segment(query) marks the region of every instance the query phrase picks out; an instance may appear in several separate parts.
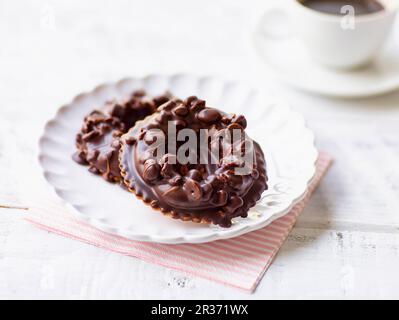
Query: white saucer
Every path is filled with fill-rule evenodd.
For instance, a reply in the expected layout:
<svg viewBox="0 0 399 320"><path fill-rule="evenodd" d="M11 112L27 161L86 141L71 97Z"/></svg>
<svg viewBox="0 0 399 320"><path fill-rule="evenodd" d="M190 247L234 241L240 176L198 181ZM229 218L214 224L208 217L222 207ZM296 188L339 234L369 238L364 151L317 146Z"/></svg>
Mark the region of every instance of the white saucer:
<svg viewBox="0 0 399 320"><path fill-rule="evenodd" d="M271 19L267 12L259 21L254 32L254 42L257 53L266 66L269 72L273 72L280 80L300 89L314 93L331 96L344 97L364 97L384 94L399 89L399 22L398 20L387 45L374 63L367 67L352 71L337 70L322 66L313 61L300 41L290 32L289 27L283 24L284 19Z"/></svg>
<svg viewBox="0 0 399 320"><path fill-rule="evenodd" d="M164 76L160 75L152 75L144 78L126 79L121 81L100 86L90 92L78 95L72 102L59 109L55 117L47 123L40 144L40 161L45 177L75 216L102 230L135 240L165 243L198 243L234 237L263 227L289 212L296 203L302 199L315 173L315 162L318 154L314 144L314 135L305 125L303 117L284 104L279 103L242 84L225 82L214 78L183 75ZM206 99L209 104L230 112L243 113L247 116L249 125L248 134L260 144L266 155L269 180L269 188L262 196L255 207L251 208L248 219L236 219L231 229L170 219L155 211L119 186L105 182L101 177L89 173L86 167L76 164L71 157L75 150L75 136L82 124L82 118L96 106L101 106L110 99L126 97L137 88L142 88L151 94L158 94L167 90L180 97L186 97L194 94Z"/></svg>

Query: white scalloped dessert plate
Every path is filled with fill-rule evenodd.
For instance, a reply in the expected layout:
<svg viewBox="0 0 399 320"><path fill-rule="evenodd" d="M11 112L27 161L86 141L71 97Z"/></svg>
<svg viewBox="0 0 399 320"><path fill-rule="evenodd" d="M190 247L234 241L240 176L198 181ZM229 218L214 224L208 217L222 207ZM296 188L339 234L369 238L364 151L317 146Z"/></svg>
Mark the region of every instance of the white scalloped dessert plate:
<svg viewBox="0 0 399 320"><path fill-rule="evenodd" d="M241 84L231 83L208 77L204 78L186 75L165 76L161 75L152 75L144 78L125 79L118 82L99 86L90 92L78 95L71 103L60 108L54 118L46 124L40 143L39 159L46 178L69 209L74 215L99 229L134 240L173 244L182 243L201 243L238 236L261 228L289 212L294 205L305 196L308 186L316 172L315 164L318 154L314 144L314 134L305 126L303 117L285 105L271 101L256 91ZM171 219L145 205L133 195L117 185L105 182L102 178L87 171L87 167L79 165L72 160L71 156L75 150L75 137L82 124L83 117L96 107L100 107L108 100L125 97L135 89L144 89L154 95L168 90L178 97L196 95L206 100L208 104L227 112L244 114L248 121L248 134L261 145L266 157L269 180L269 189L265 191L257 205L250 210L248 218L235 219L232 227L227 229L212 225L198 224Z"/></svg>

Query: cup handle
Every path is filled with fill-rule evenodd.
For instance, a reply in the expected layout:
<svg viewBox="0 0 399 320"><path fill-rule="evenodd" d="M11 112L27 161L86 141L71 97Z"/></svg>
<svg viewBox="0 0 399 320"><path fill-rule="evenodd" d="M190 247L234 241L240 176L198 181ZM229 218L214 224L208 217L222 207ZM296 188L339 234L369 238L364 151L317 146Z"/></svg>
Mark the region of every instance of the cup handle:
<svg viewBox="0 0 399 320"><path fill-rule="evenodd" d="M259 34L263 37L273 38L275 40L286 40L295 36L294 28L292 25L292 19L290 19L289 14L287 8L283 5L279 5L272 7L265 11L259 20L257 28Z"/></svg>

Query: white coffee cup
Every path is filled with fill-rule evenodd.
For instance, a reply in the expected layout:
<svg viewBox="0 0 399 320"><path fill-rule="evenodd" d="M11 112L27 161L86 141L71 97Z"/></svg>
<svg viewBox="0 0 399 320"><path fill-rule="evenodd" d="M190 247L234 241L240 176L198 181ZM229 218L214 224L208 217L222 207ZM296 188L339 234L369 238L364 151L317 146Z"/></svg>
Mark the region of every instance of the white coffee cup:
<svg viewBox="0 0 399 320"><path fill-rule="evenodd" d="M370 63L376 56L385 43L392 28L399 5L399 0L377 0L383 5L385 10L374 13L359 15L354 15L350 9L344 16L325 13L309 8L302 4L297 0L287 0L284 6L278 8L277 10L283 10L288 19L288 23L292 23L293 32L300 38L309 53L314 59L323 64L329 66L344 69L348 69L355 68ZM276 7L269 12L271 13L276 12Z"/></svg>

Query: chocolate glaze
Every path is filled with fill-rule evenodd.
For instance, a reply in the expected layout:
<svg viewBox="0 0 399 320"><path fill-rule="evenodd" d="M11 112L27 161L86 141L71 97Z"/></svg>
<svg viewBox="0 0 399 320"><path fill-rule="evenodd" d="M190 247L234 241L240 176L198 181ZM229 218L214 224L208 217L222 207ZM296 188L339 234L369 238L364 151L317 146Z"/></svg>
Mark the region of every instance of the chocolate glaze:
<svg viewBox="0 0 399 320"><path fill-rule="evenodd" d="M169 93L150 99L142 89L134 92L129 98L122 102L112 101L107 103L102 110L95 110L85 117L81 131L77 134L76 141L77 152L73 155L73 159L78 163L84 165L89 165L89 171L96 174L101 174L107 181L114 182L120 182L122 177L120 173L118 157L120 146L119 140L122 134L132 127L136 122L155 112L160 105L168 101L172 97Z"/></svg>
<svg viewBox="0 0 399 320"><path fill-rule="evenodd" d="M144 119L147 116L152 114L156 111L158 107L172 98L171 93L166 93L163 95L152 98L149 97L144 90L138 90L132 93L130 98L122 102L112 101L106 104L105 108L105 113L120 120L125 126L128 129L135 125L136 121Z"/></svg>
<svg viewBox="0 0 399 320"><path fill-rule="evenodd" d="M105 114L101 111L94 111L86 116L80 133L78 133L76 140L76 144L78 151L73 155L73 159L80 164L85 164L89 165L89 171L93 173L100 174L107 180L113 182L121 181L118 159L118 153L120 148L119 139L124 132L126 132L126 128L124 124L116 118Z"/></svg>
<svg viewBox="0 0 399 320"><path fill-rule="evenodd" d="M237 129L244 130L247 124L244 116L229 115L215 109L206 107L205 102L194 97L189 97L184 101L176 100L170 101L161 106L158 112L139 122L122 137L119 158L121 173L128 188L146 203L168 215L174 218L188 221L217 224L223 227L231 227L233 217L246 217L249 208L253 206L267 187L266 167L263 153L258 144L254 141L255 160L254 167L249 175L234 175L234 168L239 167L239 163L230 160L226 157L221 159L218 164L172 164L170 160L173 155L167 153L158 161L150 151L153 137L149 136L149 129L159 128L167 135L167 121L174 121L177 125L177 130L187 127L193 129L214 129L218 132L225 130Z"/></svg>

